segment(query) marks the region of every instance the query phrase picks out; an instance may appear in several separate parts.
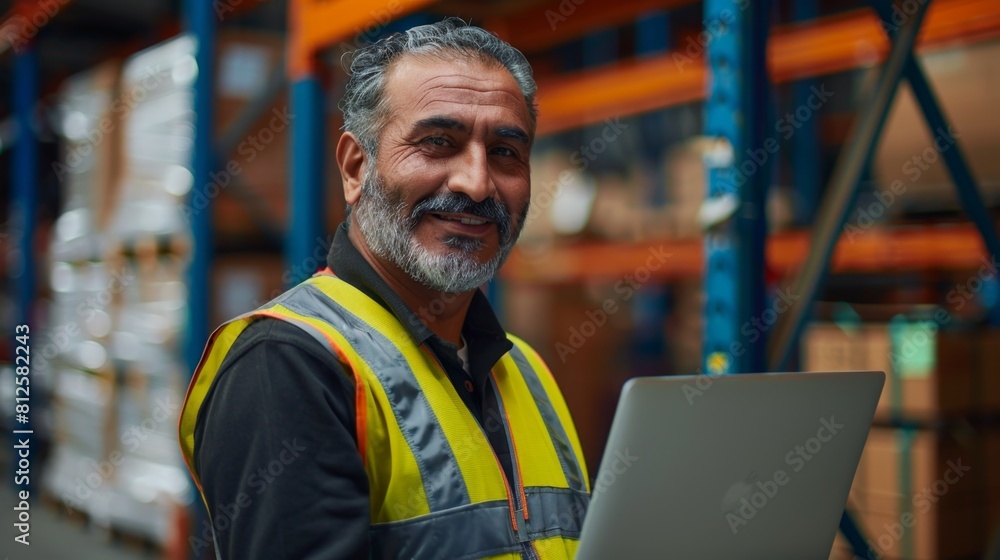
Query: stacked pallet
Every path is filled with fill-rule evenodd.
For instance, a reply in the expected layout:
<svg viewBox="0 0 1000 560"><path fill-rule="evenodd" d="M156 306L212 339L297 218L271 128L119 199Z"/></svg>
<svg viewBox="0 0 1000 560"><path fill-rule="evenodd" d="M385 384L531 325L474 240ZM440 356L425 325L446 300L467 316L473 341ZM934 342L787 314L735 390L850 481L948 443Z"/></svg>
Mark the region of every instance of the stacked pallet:
<svg viewBox="0 0 1000 560"><path fill-rule="evenodd" d="M193 123L194 40L182 36L132 56L117 72L121 79L87 82L104 104L76 102L83 88L72 80L64 95L69 124L94 112L97 129L122 135L119 142L94 142L94 153L109 149L119 155L96 157L90 165L72 164L70 153L64 159L75 180L68 199L100 208L87 210L97 219L83 220L80 208L67 208L59 223L76 224L87 232L89 254L83 259L65 256L82 245L79 234L54 246L52 324L59 328L81 321L80 340L70 339L58 370L55 405L57 439L43 486L51 496L105 530L163 549L176 539L178 517L194 498L177 444L176 427L186 377L179 344L187 315L186 261L190 245L190 229L181 210L192 185L190 166ZM114 170L93 171L99 164Z"/></svg>

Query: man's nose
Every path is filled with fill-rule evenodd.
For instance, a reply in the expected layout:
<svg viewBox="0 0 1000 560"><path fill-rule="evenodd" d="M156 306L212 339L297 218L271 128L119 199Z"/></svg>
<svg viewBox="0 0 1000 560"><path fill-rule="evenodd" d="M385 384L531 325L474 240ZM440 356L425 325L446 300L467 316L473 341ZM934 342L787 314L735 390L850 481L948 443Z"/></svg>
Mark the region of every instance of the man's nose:
<svg viewBox="0 0 1000 560"><path fill-rule="evenodd" d="M491 178L487 156L485 149L469 146L462 153L461 157L456 158L447 185L450 191L464 193L476 202L480 202L496 194L496 188Z"/></svg>

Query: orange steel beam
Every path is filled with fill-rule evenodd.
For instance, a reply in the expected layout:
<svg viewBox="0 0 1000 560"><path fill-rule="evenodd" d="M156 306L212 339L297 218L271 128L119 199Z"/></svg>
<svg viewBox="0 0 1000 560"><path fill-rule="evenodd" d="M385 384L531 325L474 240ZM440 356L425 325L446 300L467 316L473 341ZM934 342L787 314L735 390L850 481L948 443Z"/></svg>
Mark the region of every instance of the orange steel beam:
<svg viewBox="0 0 1000 560"><path fill-rule="evenodd" d="M864 9L803 24L784 26L774 30L769 48L769 66L773 79L780 82L852 69L861 66L878 64L884 60L890 50L890 44L873 9ZM941 0L931 4L918 39L918 51L943 47L951 43L970 43L1000 36L1000 4L994 0Z"/></svg>
<svg viewBox="0 0 1000 560"><path fill-rule="evenodd" d="M487 19L485 27L499 32L503 38L524 52L533 52L557 45L583 35L592 30L622 25L632 21L646 13L656 10L671 9L694 3L694 0L617 0L613 2L599 2L583 0L550 0L516 15L495 21Z"/></svg>
<svg viewBox="0 0 1000 560"><path fill-rule="evenodd" d="M289 0L289 73L294 78L315 72L315 54L321 50L354 35L372 35L389 23L415 11L433 4L437 0L380 0L360 3L356 0Z"/></svg>
<svg viewBox="0 0 1000 560"><path fill-rule="evenodd" d="M539 108L538 134L545 134L599 121L605 118L646 112L664 107L697 101L704 98L707 74L705 66L700 58L679 67L669 55L654 58L625 62L610 68L590 70L563 77L549 78L539 84L537 100Z"/></svg>
<svg viewBox="0 0 1000 560"><path fill-rule="evenodd" d="M548 134L597 122L607 118L626 116L705 99L707 73L700 53L685 49L638 62L621 64L559 77L540 80L538 91L539 117L538 134ZM865 9L800 24L781 26L772 30L768 48L768 63L772 80L778 83L876 64L882 61L888 53L889 43L873 11ZM1000 3L995 0L939 0L930 7L918 40L918 51L926 51L1000 37Z"/></svg>
<svg viewBox="0 0 1000 560"><path fill-rule="evenodd" d="M634 275L642 267L656 280L696 279L702 276L704 247L702 239L672 240L625 244L612 242L579 244L557 247L550 251L530 250L520 246L514 251L501 271L501 279L523 283L550 284L567 284L590 280L615 282ZM940 270L949 271L974 270L982 265L988 253L975 226L949 224L862 230L851 238L843 235L833 255L832 271L836 273L867 273ZM798 270L811 248L808 232L797 231L774 235L768 238L766 253L768 271L786 277ZM659 269L651 270L645 266L651 253L670 255Z"/></svg>

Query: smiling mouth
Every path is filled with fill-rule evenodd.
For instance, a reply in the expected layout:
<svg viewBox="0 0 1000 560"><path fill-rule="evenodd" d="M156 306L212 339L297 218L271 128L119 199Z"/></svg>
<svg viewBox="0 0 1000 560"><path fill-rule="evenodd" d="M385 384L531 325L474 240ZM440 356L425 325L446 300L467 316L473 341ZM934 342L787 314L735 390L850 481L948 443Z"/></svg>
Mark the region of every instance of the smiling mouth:
<svg viewBox="0 0 1000 560"><path fill-rule="evenodd" d="M492 222L491 221L483 218L471 217L467 215L444 214L436 213L430 213L435 217L442 220L457 222L466 225L478 226L487 224Z"/></svg>

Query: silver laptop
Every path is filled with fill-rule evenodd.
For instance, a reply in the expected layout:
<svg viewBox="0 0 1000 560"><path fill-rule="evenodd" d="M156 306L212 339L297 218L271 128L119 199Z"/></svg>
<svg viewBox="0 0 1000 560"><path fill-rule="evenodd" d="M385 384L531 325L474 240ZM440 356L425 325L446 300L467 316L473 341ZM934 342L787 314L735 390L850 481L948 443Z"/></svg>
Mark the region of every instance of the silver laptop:
<svg viewBox="0 0 1000 560"><path fill-rule="evenodd" d="M583 527L578 560L633 559L824 559L828 558L886 375L881 372L745 374L720 377L685 376L630 379L624 386Z"/></svg>

